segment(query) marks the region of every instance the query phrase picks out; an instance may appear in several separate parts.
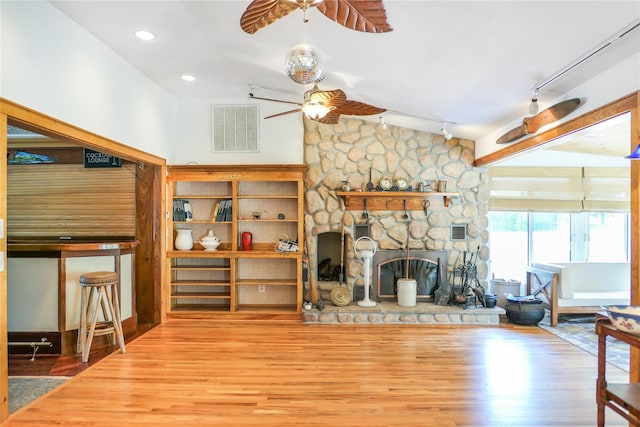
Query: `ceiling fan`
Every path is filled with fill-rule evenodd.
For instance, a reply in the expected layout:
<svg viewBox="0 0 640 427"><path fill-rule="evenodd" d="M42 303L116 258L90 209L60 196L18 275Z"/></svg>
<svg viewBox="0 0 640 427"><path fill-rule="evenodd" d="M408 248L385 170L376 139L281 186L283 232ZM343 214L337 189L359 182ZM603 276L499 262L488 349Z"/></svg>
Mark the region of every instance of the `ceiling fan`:
<svg viewBox="0 0 640 427"><path fill-rule="evenodd" d="M304 102L300 103L269 98L257 97L252 93L248 95L254 99L285 103L297 105L300 107L295 109L265 117L267 119L294 113L302 112L309 118L325 124L337 124L341 115L359 115L364 116L384 113L386 109L377 107L357 101L348 100L345 93L339 89L325 91L319 89L316 82L313 88L305 92L304 97Z"/></svg>
<svg viewBox="0 0 640 427"><path fill-rule="evenodd" d="M330 19L352 30L373 33L378 33L392 31L392 27L387 23L385 10L382 4L382 0L253 0L249 5L240 20L241 28L246 32L251 34L285 16L299 7L305 14L304 22L307 22L306 12L309 7L316 7L319 11Z"/></svg>
<svg viewBox="0 0 640 427"><path fill-rule="evenodd" d="M552 106L533 116L524 118L522 125L515 128L509 131L496 140L496 144L502 144L512 142L526 135L535 133L543 126L554 122L568 115L577 109L582 101L578 98L566 100Z"/></svg>

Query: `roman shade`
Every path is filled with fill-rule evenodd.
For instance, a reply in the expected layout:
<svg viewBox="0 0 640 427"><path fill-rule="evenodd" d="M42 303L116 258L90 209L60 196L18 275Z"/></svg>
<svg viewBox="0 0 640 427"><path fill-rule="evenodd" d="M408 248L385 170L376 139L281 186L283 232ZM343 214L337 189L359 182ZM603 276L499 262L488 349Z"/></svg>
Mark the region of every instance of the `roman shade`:
<svg viewBox="0 0 640 427"><path fill-rule="evenodd" d="M568 167L490 167L489 172L490 198L489 203L490 209L496 211L534 211L557 212L608 211L629 212L630 188L630 168Z"/></svg>

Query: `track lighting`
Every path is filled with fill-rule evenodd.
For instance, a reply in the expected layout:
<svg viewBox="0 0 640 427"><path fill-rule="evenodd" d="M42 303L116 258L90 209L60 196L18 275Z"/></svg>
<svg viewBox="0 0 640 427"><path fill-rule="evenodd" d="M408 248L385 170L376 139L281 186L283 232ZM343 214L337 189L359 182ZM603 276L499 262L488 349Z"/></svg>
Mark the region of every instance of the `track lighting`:
<svg viewBox="0 0 640 427"><path fill-rule="evenodd" d="M387 129L387 125L383 117L381 115L379 118L379 122L381 129L385 130Z"/></svg>
<svg viewBox="0 0 640 427"><path fill-rule="evenodd" d="M534 90L530 105L529 106L529 114L534 115L538 113L539 109L537 96L538 94L537 90Z"/></svg>
<svg viewBox="0 0 640 427"><path fill-rule="evenodd" d="M441 128L441 132L444 137L447 141L451 140L453 137L453 136L446 128L446 123L447 122L443 123L443 127Z"/></svg>

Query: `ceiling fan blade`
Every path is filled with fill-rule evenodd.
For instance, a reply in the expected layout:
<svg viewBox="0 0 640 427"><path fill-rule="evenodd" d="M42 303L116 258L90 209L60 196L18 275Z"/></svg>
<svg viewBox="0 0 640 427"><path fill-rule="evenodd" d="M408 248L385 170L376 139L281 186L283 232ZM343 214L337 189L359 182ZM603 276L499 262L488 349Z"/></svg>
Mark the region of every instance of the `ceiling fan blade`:
<svg viewBox="0 0 640 427"><path fill-rule="evenodd" d="M527 133L534 133L543 126L561 119L577 109L582 101L578 98L573 98L575 99L566 100L554 105L531 117L528 117L523 120L523 124L526 128Z"/></svg>
<svg viewBox="0 0 640 427"><path fill-rule="evenodd" d="M303 112L301 108L297 108L299 109L291 110L279 113L264 117L264 119L268 119L281 116L295 113L299 112Z"/></svg>
<svg viewBox="0 0 640 427"><path fill-rule="evenodd" d="M315 101L320 102L329 107L337 107L341 105L347 101L346 95L343 91L339 89L325 91L321 90L316 90L309 93L308 98Z"/></svg>
<svg viewBox="0 0 640 427"><path fill-rule="evenodd" d="M241 17L240 24L242 29L249 34L253 34L262 28L287 15L299 7L297 3L286 0L254 0L249 5Z"/></svg>
<svg viewBox="0 0 640 427"><path fill-rule="evenodd" d="M254 96L254 95L250 93L249 95L251 99L263 100L268 101L284 103L302 106L302 104L297 102L283 100L268 98Z"/></svg>
<svg viewBox="0 0 640 427"><path fill-rule="evenodd" d="M386 109L373 106L373 105L368 104L357 101L348 100L344 103L336 108L335 112L344 115L360 115L362 116L378 114L382 113L386 111Z"/></svg>
<svg viewBox="0 0 640 427"><path fill-rule="evenodd" d="M582 101L578 98L563 101L550 107L531 117L524 118L522 126L514 128L497 139L496 144L502 144L514 141L526 135L537 132L543 126L552 123L568 115L577 109Z"/></svg>
<svg viewBox="0 0 640 427"><path fill-rule="evenodd" d="M316 6L318 10L330 19L350 29L363 32L375 33L379 33L392 31L392 27L388 24L385 10L381 0L325 0Z"/></svg>

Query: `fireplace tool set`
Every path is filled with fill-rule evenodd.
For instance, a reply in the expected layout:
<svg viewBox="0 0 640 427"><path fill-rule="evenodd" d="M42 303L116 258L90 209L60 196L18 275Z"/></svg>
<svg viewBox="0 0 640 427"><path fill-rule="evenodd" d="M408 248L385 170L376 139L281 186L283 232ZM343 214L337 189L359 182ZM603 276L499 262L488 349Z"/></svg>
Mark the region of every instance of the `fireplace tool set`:
<svg viewBox="0 0 640 427"><path fill-rule="evenodd" d="M458 304L475 305L477 297L484 306L486 301L484 300L485 292L477 277L477 263L480 247L474 252L463 251L463 256L462 263L454 269L453 273L452 298L453 303Z"/></svg>
<svg viewBox="0 0 640 427"><path fill-rule="evenodd" d="M480 283L477 277L477 264L480 246L475 252L470 252L464 251L461 264L454 268L452 283L445 287L437 289L435 293L435 304L440 305L457 304L461 305L472 306L476 306L476 299L480 301L483 306L486 306L484 287Z"/></svg>

